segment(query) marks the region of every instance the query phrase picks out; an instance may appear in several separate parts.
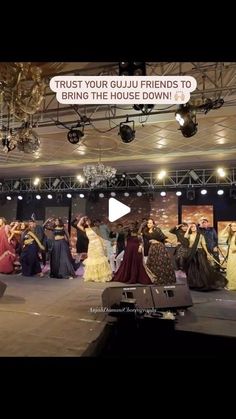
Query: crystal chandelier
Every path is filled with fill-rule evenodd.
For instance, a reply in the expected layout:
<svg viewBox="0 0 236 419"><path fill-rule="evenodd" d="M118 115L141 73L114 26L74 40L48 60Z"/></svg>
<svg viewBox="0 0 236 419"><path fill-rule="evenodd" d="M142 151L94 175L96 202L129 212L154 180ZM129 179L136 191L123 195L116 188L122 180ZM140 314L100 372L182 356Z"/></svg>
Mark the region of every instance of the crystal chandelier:
<svg viewBox="0 0 236 419"><path fill-rule="evenodd" d="M42 71L40 67L28 62L22 63L0 63L0 138L3 147L3 151L8 152L13 150L17 147L21 151L28 153L32 153L39 148L39 140L36 133L32 129L30 125L30 121L32 117L40 108L44 99L45 95L46 84L42 76ZM20 121L22 126L17 126Z"/></svg>
<svg viewBox="0 0 236 419"><path fill-rule="evenodd" d="M92 187L97 186L100 182L105 181L111 181L111 179L115 177L117 171L118 170L110 166L106 166L100 162L99 162L95 165L88 165L83 168L84 175L86 179L87 183L89 183Z"/></svg>

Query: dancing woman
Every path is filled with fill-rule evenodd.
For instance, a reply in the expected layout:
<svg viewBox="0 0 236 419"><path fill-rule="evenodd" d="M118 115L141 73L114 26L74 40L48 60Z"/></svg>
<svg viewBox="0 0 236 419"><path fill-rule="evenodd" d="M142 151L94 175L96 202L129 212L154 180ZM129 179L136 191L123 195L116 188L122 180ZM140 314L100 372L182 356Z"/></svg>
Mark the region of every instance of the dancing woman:
<svg viewBox="0 0 236 419"><path fill-rule="evenodd" d="M84 262L85 266L84 275L84 281L106 282L111 280L112 274L111 268L105 253L105 243L103 239L100 235L99 229L93 226L93 224L90 219L86 217L86 223L87 227L85 231L89 241L88 250L88 258Z"/></svg>
<svg viewBox="0 0 236 419"><path fill-rule="evenodd" d="M205 291L217 289L225 287L227 280L220 272L215 270L211 265L212 256L210 254L207 249L206 242L204 237L197 229L197 225L193 222L188 228L186 232L184 237L188 239L189 243L189 254L187 258L186 263L187 280L190 288L195 289L201 291Z"/></svg>
<svg viewBox="0 0 236 419"><path fill-rule="evenodd" d="M228 290L232 290L236 291L236 222L233 222L228 224L222 232L221 234L222 238L226 238L227 243L229 247L228 248L227 262L226 269L226 276L228 281L227 288Z"/></svg>
<svg viewBox="0 0 236 419"><path fill-rule="evenodd" d="M127 238L125 251L123 260L119 268L115 273L112 279L114 281L132 284L138 283L145 284L153 284L144 266L143 262L143 258L141 244L141 240L138 234L138 229L134 228L130 228L130 234Z"/></svg>
<svg viewBox="0 0 236 419"><path fill-rule="evenodd" d="M51 252L50 257L50 277L57 278L66 278L70 279L75 277L75 271L73 265L73 261L69 246L69 236L65 230L63 222L61 218L50 218L44 223L44 227L49 230L52 230L54 237L52 244Z"/></svg>
<svg viewBox="0 0 236 419"><path fill-rule="evenodd" d="M6 219L2 217L0 217L0 273L7 274L12 273L14 270L14 263L16 258L14 245L13 244L11 240L11 230L9 225L6 225Z"/></svg>
<svg viewBox="0 0 236 419"><path fill-rule="evenodd" d="M188 228L188 224L184 222L184 223L178 225L169 230L170 233L176 235L177 239L177 245L174 252L175 260L176 265L178 269L184 271L185 269L185 262L188 255L188 239L184 237L185 234Z"/></svg>
<svg viewBox="0 0 236 419"><path fill-rule="evenodd" d="M71 226L75 228L77 230L77 234L76 251L80 260L84 260L87 256L88 248L89 241L85 231L86 225L86 217L79 218L81 219L76 218L71 222Z"/></svg>
<svg viewBox="0 0 236 419"><path fill-rule="evenodd" d="M170 257L168 252L164 244L167 238L161 230L160 228L156 227L154 221L150 218L147 223L147 227L144 231L143 234L145 238L149 245L148 256L146 266L149 271L153 277L154 282L159 285L170 285L176 283L176 279L174 269L172 265Z"/></svg>
<svg viewBox="0 0 236 419"><path fill-rule="evenodd" d="M22 223L22 229L24 228L21 239L22 243L22 248L20 256L20 260L22 268L22 276L33 276L37 274L41 277L43 277L43 275L40 264L39 253L40 250L44 251L45 249L43 245L38 238L30 229L28 223Z"/></svg>

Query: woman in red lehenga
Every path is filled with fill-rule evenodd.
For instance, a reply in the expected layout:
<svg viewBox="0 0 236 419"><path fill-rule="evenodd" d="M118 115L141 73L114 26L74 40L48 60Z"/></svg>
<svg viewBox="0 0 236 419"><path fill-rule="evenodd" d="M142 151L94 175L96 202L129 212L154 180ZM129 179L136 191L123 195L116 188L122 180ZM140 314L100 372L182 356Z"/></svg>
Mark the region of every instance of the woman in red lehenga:
<svg viewBox="0 0 236 419"><path fill-rule="evenodd" d="M14 270L14 262L16 258L15 251L13 244L11 243L10 234L10 226L6 225L6 221L4 217L0 217L0 273L7 274L12 273Z"/></svg>
<svg viewBox="0 0 236 419"><path fill-rule="evenodd" d="M127 242L126 246L123 260L117 272L113 275L112 281L114 281L132 284L140 283L142 284L146 284L148 285L153 283L145 268L143 262L143 256L141 246L141 241L138 235L138 230L134 228L134 229L130 230L130 234L127 238Z"/></svg>

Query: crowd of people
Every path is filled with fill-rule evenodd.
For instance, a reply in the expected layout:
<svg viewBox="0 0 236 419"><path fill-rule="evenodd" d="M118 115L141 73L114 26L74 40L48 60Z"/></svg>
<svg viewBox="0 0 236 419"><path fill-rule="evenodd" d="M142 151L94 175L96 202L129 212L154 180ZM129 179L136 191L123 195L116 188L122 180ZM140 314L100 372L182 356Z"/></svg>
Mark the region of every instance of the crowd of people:
<svg viewBox="0 0 236 419"><path fill-rule="evenodd" d="M227 225L222 234L228 242L228 252L226 273L222 268L219 255L218 238L215 230L203 216L198 225L194 223L189 224L183 223L173 227L169 232L176 236L177 242L174 254L174 263L166 246L172 240L165 235L152 219L143 219L141 223L135 222L125 227L120 223L110 229L107 222L96 219L92 221L87 216L77 217L71 222L71 226L76 229L77 234L76 249L76 258L72 257L70 238L62 220L58 218L49 218L41 227L34 219L27 222L15 221L8 225L4 218L0 217L0 273L5 274L17 273L26 276L33 276L44 277L44 268L48 262L50 266L50 278L76 278L78 267L82 267L84 281L106 282L111 281L132 284L138 283L147 284L171 285L176 283L176 270L185 272L189 288L204 291L223 288L236 291L236 222Z"/></svg>

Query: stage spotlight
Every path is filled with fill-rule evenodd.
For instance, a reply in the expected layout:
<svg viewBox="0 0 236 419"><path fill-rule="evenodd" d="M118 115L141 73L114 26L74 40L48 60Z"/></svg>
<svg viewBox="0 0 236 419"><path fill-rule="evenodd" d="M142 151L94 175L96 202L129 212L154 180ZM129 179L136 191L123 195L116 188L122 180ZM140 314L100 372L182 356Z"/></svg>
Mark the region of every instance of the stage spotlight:
<svg viewBox="0 0 236 419"><path fill-rule="evenodd" d="M163 198L164 197L166 196L166 192L165 191L161 191L160 194Z"/></svg>
<svg viewBox="0 0 236 419"><path fill-rule="evenodd" d="M135 105L137 104L133 105L133 109L137 111L143 111L144 107L144 105Z"/></svg>
<svg viewBox="0 0 236 419"><path fill-rule="evenodd" d="M190 200L194 200L195 198L195 190L191 189L189 190L187 190L187 199Z"/></svg>
<svg viewBox="0 0 236 419"><path fill-rule="evenodd" d="M146 63L144 62L119 62L119 75L122 76L145 76L146 74Z"/></svg>
<svg viewBox="0 0 236 419"><path fill-rule="evenodd" d="M179 122L180 128L181 131L183 136L188 138L196 134L197 133L197 129L196 116L194 111L190 106L189 104L183 104L185 105L180 105L175 115L176 120Z"/></svg>
<svg viewBox="0 0 236 419"><path fill-rule="evenodd" d="M52 185L55 189L59 184L60 182L60 178L56 178L53 182Z"/></svg>
<svg viewBox="0 0 236 419"><path fill-rule="evenodd" d="M151 104L147 105L148 104L142 105L135 105L137 104L133 105L133 108L134 110L144 112L142 113L146 114L150 113L152 109L153 109L155 105Z"/></svg>
<svg viewBox="0 0 236 419"><path fill-rule="evenodd" d="M182 194L182 192L180 191L176 191L176 195L179 196L183 195Z"/></svg>
<svg viewBox="0 0 236 419"><path fill-rule="evenodd" d="M137 192L137 196L140 197L142 196L142 192Z"/></svg>
<svg viewBox="0 0 236 419"><path fill-rule="evenodd" d="M36 195L36 199L39 200L41 199L41 195Z"/></svg>
<svg viewBox="0 0 236 419"><path fill-rule="evenodd" d="M33 181L33 185L35 186L39 185L40 182L40 178L36 177Z"/></svg>
<svg viewBox="0 0 236 419"><path fill-rule="evenodd" d="M18 200L23 200L23 197L20 195L18 195Z"/></svg>
<svg viewBox="0 0 236 419"><path fill-rule="evenodd" d="M79 175L76 176L77 180L81 183L83 183L85 180L83 176L79 174Z"/></svg>
<svg viewBox="0 0 236 419"><path fill-rule="evenodd" d="M6 195L6 199L10 201L11 199L12 201L12 197L8 195L7 197Z"/></svg>
<svg viewBox="0 0 236 419"><path fill-rule="evenodd" d="M129 197L129 193L127 192L125 192L124 195L125 197Z"/></svg>
<svg viewBox="0 0 236 419"><path fill-rule="evenodd" d="M48 194L47 197L48 199L52 199L54 197L50 194Z"/></svg>
<svg viewBox="0 0 236 419"><path fill-rule="evenodd" d="M226 173L224 169L222 168L218 168L217 171L218 176L223 178L224 177L226 176Z"/></svg>
<svg viewBox="0 0 236 419"><path fill-rule="evenodd" d="M145 76L146 74L146 63L144 62L134 62L133 65L133 75L136 76Z"/></svg>
<svg viewBox="0 0 236 419"><path fill-rule="evenodd" d="M206 189L202 189L201 192L202 195L206 195L207 194L207 190Z"/></svg>
<svg viewBox="0 0 236 419"><path fill-rule="evenodd" d="M104 194L103 193L99 193L99 196L100 198L104 198Z"/></svg>
<svg viewBox="0 0 236 419"><path fill-rule="evenodd" d="M157 179L160 180L162 180L166 177L167 173L165 170L161 170L157 175Z"/></svg>
<svg viewBox="0 0 236 419"><path fill-rule="evenodd" d="M118 135L120 135L122 140L124 143L128 143L132 142L135 138L134 121L125 121L132 123L132 127L124 123L120 123L120 127Z"/></svg>
<svg viewBox="0 0 236 419"><path fill-rule="evenodd" d="M115 192L111 192L110 194L113 198L114 196L115 198L116 194Z"/></svg>
<svg viewBox="0 0 236 419"><path fill-rule="evenodd" d="M197 132L197 126L198 124L192 121L189 121L188 124L187 124L180 128L181 131L183 136L187 138L188 138L196 134Z"/></svg>
<svg viewBox="0 0 236 419"><path fill-rule="evenodd" d="M130 63L128 62L120 62L119 65L119 75L122 76L131 75L130 73L129 75L130 69Z"/></svg>
<svg viewBox="0 0 236 419"><path fill-rule="evenodd" d="M71 193L67 193L66 197L67 195L67 198L71 199L69 198L72 198L72 194Z"/></svg>
<svg viewBox="0 0 236 419"><path fill-rule="evenodd" d="M17 180L14 182L13 189L17 189L19 187L20 183L20 182L21 181Z"/></svg>
<svg viewBox="0 0 236 419"><path fill-rule="evenodd" d="M84 198L85 196L85 195L81 193L82 194L79 194L80 199L81 198Z"/></svg>
<svg viewBox="0 0 236 419"><path fill-rule="evenodd" d="M138 175L137 173L136 178L140 184L142 184L146 181L145 180L139 173Z"/></svg>
<svg viewBox="0 0 236 419"><path fill-rule="evenodd" d="M217 194L221 196L222 195L224 194L224 190L220 189L218 191L217 189Z"/></svg>
<svg viewBox="0 0 236 419"><path fill-rule="evenodd" d="M67 137L68 141L72 144L77 144L84 135L84 134L81 130L77 129L72 129L68 132Z"/></svg>
<svg viewBox="0 0 236 419"><path fill-rule="evenodd" d="M199 177L195 171L194 170L190 170L189 173L189 174L192 178L192 179L196 181L200 178Z"/></svg>

